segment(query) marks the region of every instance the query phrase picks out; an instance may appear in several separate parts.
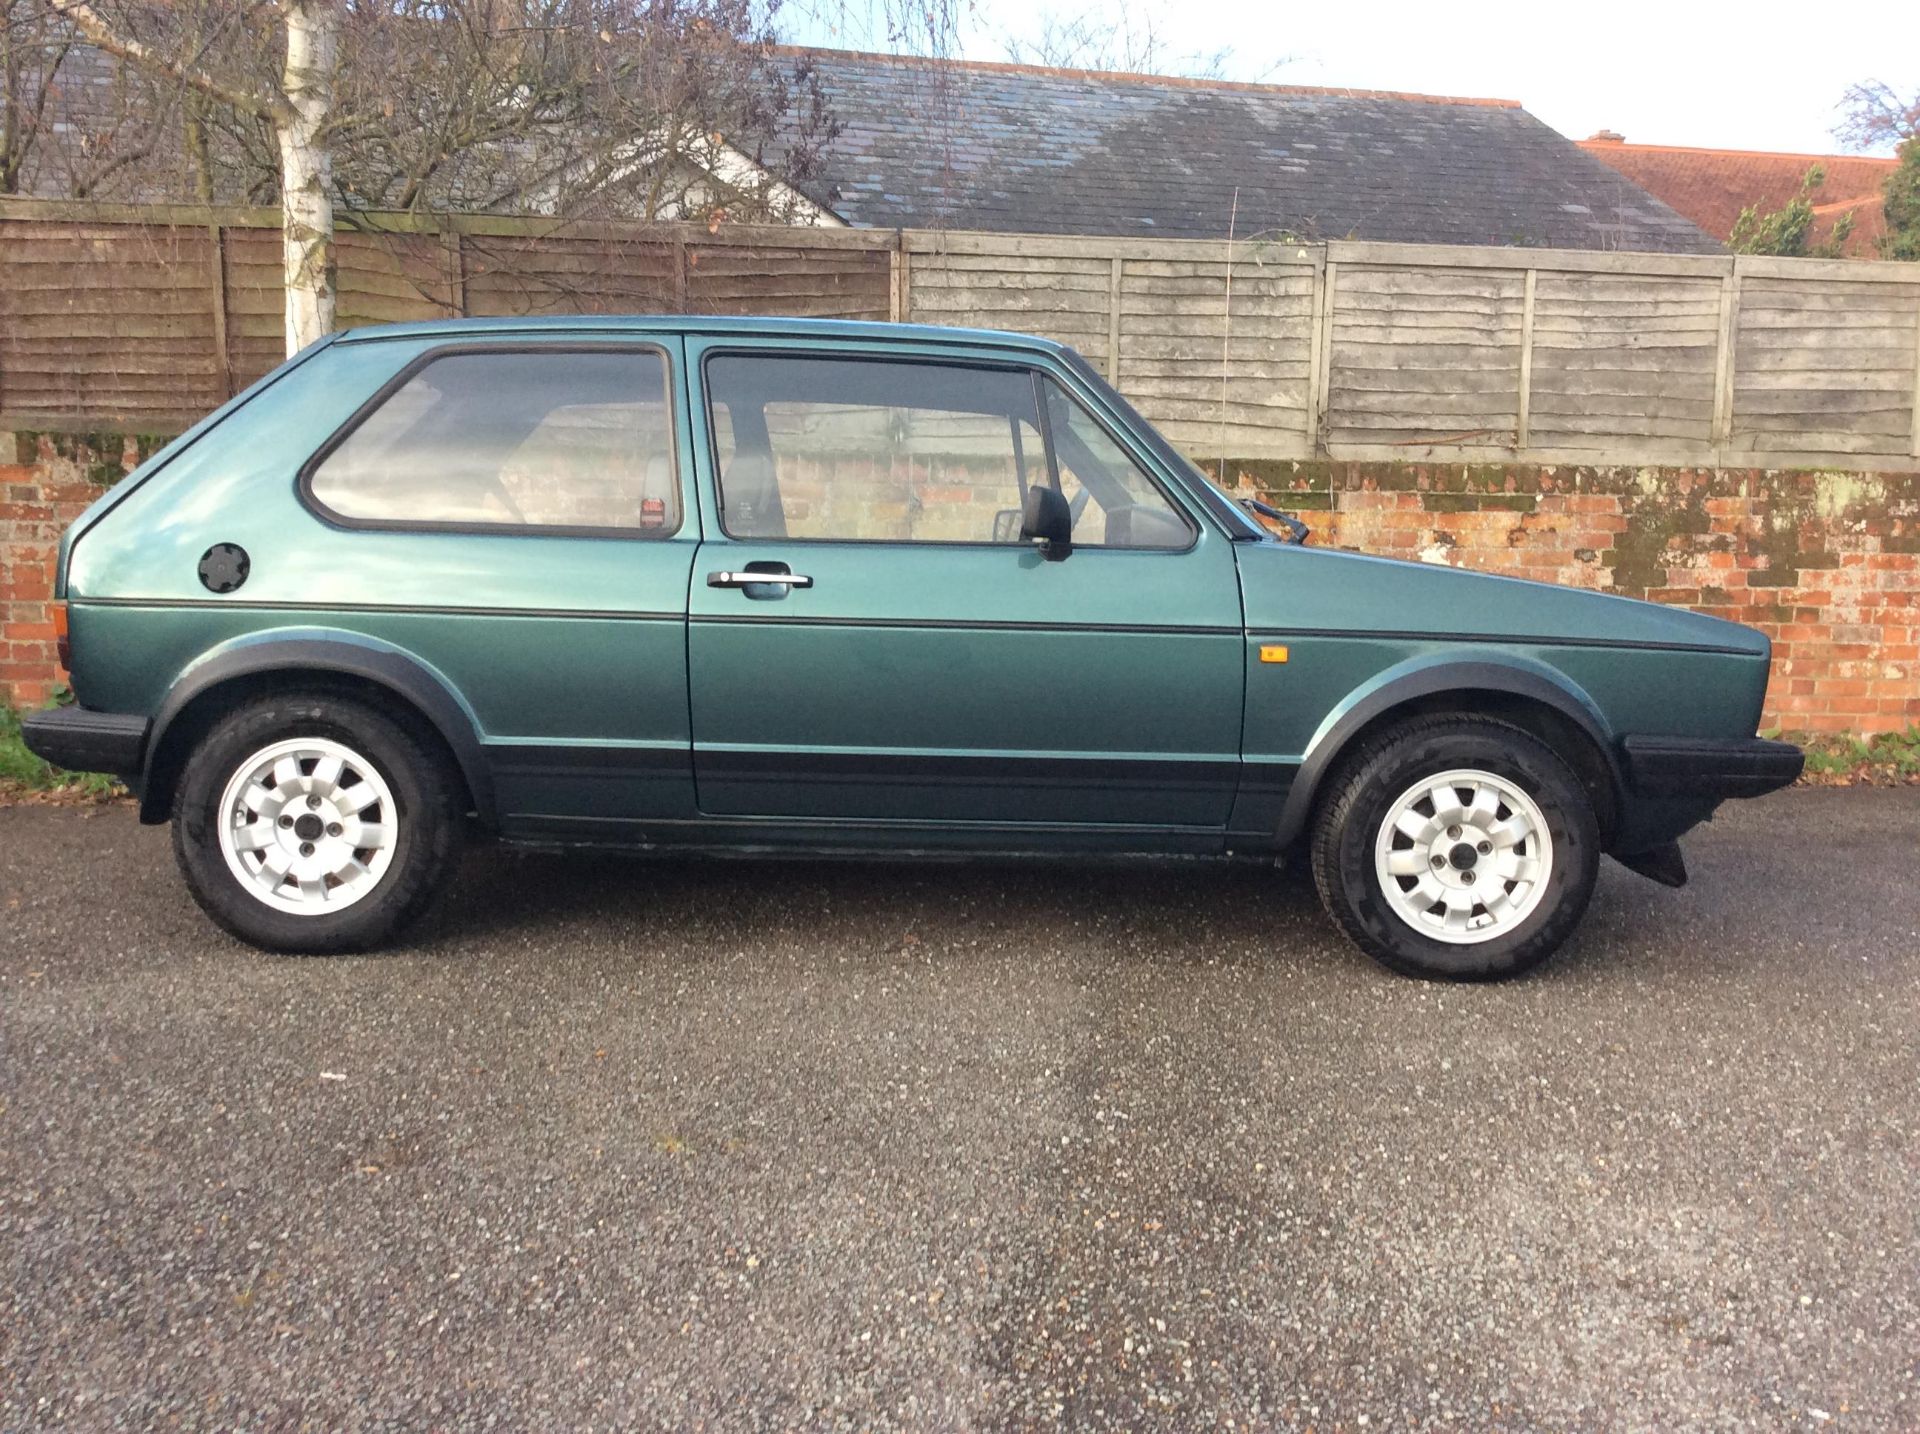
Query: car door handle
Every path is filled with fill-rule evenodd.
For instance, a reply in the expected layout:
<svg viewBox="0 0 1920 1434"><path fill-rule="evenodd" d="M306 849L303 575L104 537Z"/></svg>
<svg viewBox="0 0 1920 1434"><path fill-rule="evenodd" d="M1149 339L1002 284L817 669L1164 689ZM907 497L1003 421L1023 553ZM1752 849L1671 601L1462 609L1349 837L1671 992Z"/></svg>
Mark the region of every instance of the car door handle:
<svg viewBox="0 0 1920 1434"><path fill-rule="evenodd" d="M707 586L717 588L738 588L761 585L782 585L792 588L810 588L814 581L811 576L787 572L741 571L722 570L709 573L706 579Z"/></svg>

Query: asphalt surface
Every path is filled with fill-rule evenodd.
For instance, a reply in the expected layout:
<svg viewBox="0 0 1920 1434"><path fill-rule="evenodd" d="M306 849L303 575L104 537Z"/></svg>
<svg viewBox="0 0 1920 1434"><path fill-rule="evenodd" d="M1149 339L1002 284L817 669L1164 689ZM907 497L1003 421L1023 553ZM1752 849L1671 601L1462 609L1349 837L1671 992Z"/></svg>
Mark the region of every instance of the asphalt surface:
<svg viewBox="0 0 1920 1434"><path fill-rule="evenodd" d="M0 811L0 1428L402 1428L1920 1428L1920 791L1798 791L1730 808L1687 844L1696 883L1673 893L1608 866L1583 932L1538 976L1501 987L1441 988L1390 977L1337 940L1300 875L1188 864L837 865L472 854L446 911L402 951L368 959L274 959L234 944L201 919L174 874L165 836L121 809Z"/></svg>

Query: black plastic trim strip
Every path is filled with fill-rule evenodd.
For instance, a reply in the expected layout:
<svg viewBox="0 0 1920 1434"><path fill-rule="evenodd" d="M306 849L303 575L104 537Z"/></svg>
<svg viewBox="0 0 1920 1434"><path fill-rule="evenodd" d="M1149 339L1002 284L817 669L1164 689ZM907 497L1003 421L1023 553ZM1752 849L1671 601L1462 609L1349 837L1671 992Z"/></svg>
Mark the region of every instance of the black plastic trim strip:
<svg viewBox="0 0 1920 1434"><path fill-rule="evenodd" d="M1763 795L1793 783L1804 768L1804 752L1793 744L1754 737L1733 739L1691 738L1631 735L1621 741L1631 782L1637 792L1648 797L1696 797L1739 798Z"/></svg>
<svg viewBox="0 0 1920 1434"><path fill-rule="evenodd" d="M685 774L691 771L691 745L659 746L610 746L553 742L543 743L493 742L481 746L496 775L506 773L521 775L551 775L572 771L640 773L651 772Z"/></svg>
<svg viewBox="0 0 1920 1434"><path fill-rule="evenodd" d="M512 819L582 827L586 826L724 830L741 832L796 830L819 831L921 832L942 835L1008 834L1059 835L1179 835L1214 838L1222 837L1222 827L1190 824L1026 822L885 818L705 814L695 817L555 816L547 813L519 812L505 814Z"/></svg>
<svg viewBox="0 0 1920 1434"><path fill-rule="evenodd" d="M147 717L135 714L119 714L69 706L26 714L21 721L21 738L30 751L55 766L72 771L105 772L130 780L140 773L151 723Z"/></svg>
<svg viewBox="0 0 1920 1434"><path fill-rule="evenodd" d="M695 762L702 780L764 776L859 781L957 781L969 784L1024 785L1048 783L1234 788L1243 766L1238 758L1188 758L1034 757L1002 754L836 753L696 749Z"/></svg>

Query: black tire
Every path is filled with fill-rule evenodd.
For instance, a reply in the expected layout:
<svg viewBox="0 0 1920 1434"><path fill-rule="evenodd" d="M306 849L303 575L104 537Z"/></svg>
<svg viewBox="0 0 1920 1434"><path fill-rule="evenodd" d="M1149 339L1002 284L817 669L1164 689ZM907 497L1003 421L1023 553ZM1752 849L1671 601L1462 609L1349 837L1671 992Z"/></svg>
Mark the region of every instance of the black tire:
<svg viewBox="0 0 1920 1434"><path fill-rule="evenodd" d="M1319 806L1311 836L1311 862L1317 887L1328 913L1356 945L1394 972L1420 978L1453 981L1493 980L1523 974L1553 954L1573 931L1588 905L1597 878L1600 834L1591 802L1579 779L1549 747L1522 729L1491 719L1439 716L1409 720L1372 738L1339 768ZM1397 799L1419 780L1457 769L1478 769L1513 784L1537 805L1552 843L1552 867L1539 902L1510 930L1472 944L1458 944L1423 934L1387 899L1375 861L1375 843Z"/></svg>
<svg viewBox="0 0 1920 1434"><path fill-rule="evenodd" d="M457 859L465 804L463 783L434 733L385 714L359 699L320 691L262 696L225 715L199 741L181 773L175 795L172 835L175 857L196 902L223 929L248 944L276 952L326 954L364 951L380 946L426 910L442 888ZM312 737L331 739L369 761L389 790L397 807L398 829L385 870L361 898L338 911L302 914L280 910L254 894L229 865L220 845L221 802L227 784L250 758L277 742Z"/></svg>

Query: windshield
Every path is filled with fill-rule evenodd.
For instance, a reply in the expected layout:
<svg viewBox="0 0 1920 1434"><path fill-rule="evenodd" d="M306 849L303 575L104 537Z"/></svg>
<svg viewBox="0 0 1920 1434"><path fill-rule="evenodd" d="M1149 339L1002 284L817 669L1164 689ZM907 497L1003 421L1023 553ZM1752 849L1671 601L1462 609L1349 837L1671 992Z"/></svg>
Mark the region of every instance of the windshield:
<svg viewBox="0 0 1920 1434"><path fill-rule="evenodd" d="M1272 539L1273 535L1202 469L1178 450L1077 352L1068 349L1064 357L1077 374L1092 387L1126 420L1131 431L1148 444L1159 457L1178 471L1198 477L1201 481L1192 487L1195 494L1236 540Z"/></svg>

